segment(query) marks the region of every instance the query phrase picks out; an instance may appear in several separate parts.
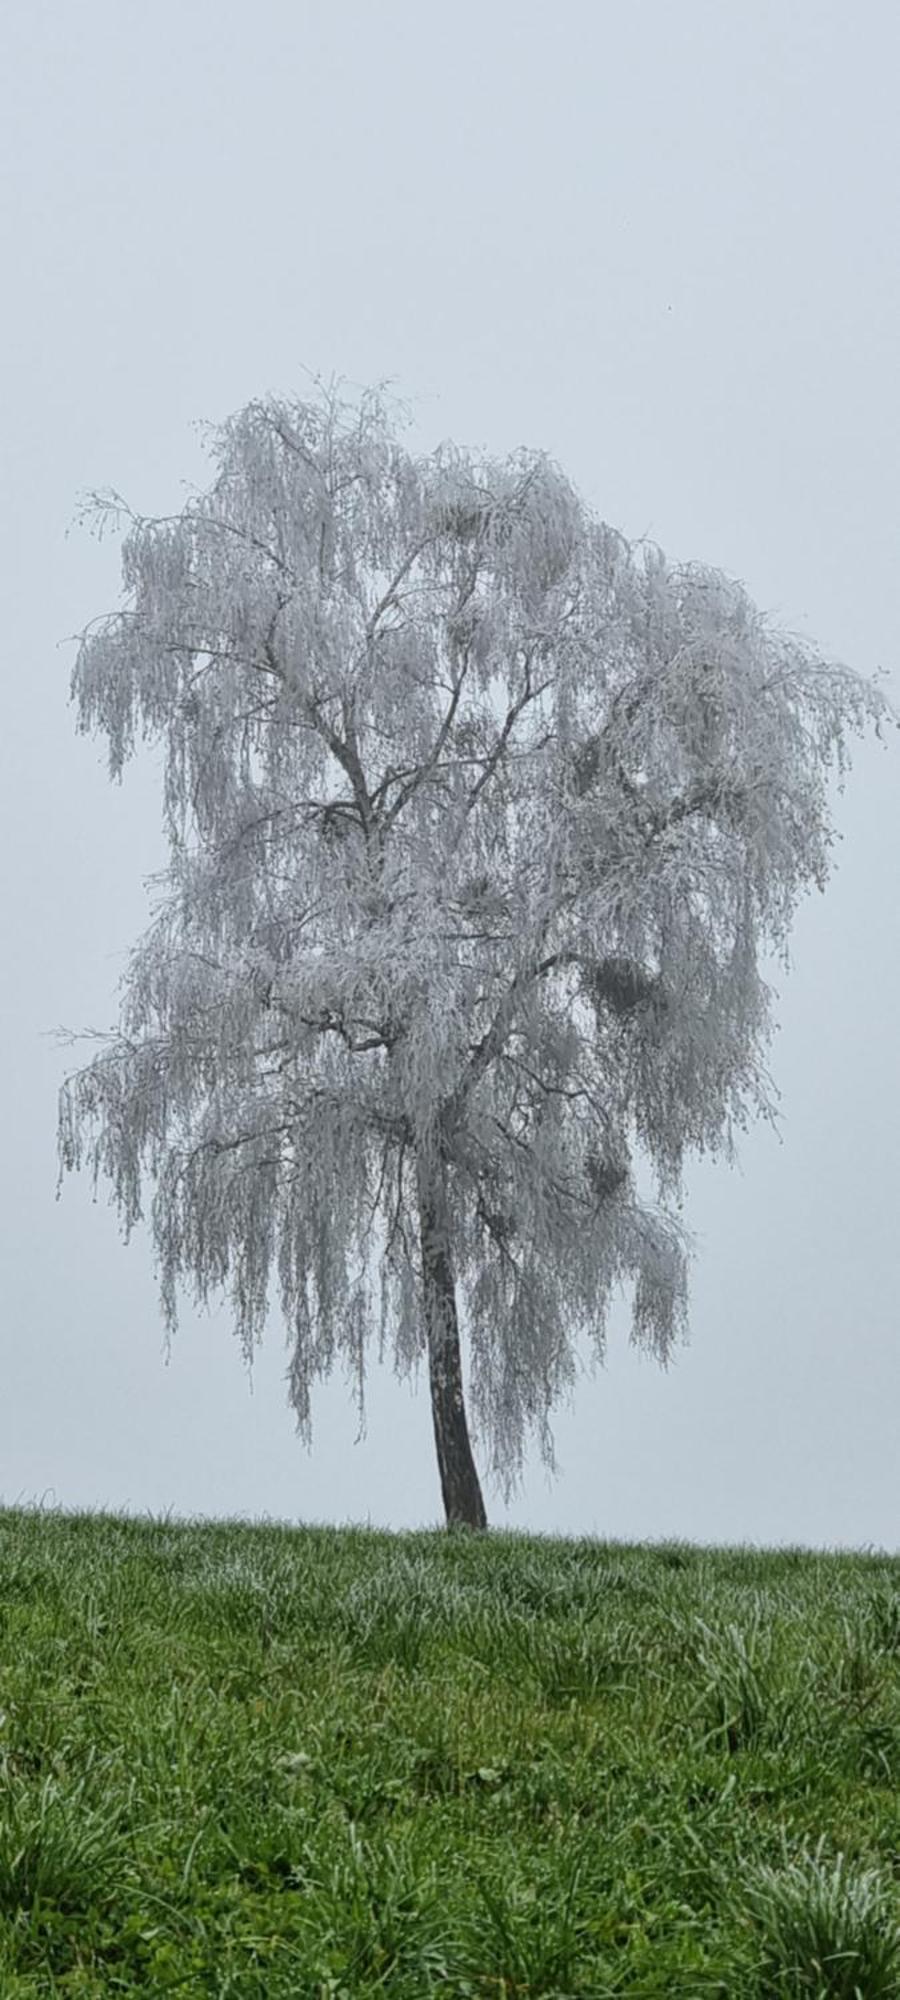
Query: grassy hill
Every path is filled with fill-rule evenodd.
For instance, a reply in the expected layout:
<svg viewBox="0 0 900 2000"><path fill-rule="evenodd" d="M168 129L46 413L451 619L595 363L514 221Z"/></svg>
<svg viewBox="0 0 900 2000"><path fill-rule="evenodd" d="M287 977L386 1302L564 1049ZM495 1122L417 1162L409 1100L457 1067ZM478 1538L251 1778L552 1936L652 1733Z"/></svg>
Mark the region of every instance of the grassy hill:
<svg viewBox="0 0 900 2000"><path fill-rule="evenodd" d="M456 1535L135 1520L0 1509L0 1994L3 2000L140 1993L252 2000L544 1996L819 1996L883 2000L900 1995L900 1558Z"/></svg>

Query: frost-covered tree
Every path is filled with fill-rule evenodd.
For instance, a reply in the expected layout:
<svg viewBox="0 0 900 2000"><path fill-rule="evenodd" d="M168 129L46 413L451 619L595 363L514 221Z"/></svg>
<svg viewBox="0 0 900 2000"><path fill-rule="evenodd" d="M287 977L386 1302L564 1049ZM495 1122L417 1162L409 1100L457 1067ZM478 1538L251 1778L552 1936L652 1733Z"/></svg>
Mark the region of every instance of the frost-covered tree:
<svg viewBox="0 0 900 2000"><path fill-rule="evenodd" d="M398 1374L427 1356L437 1457L447 1522L484 1526L486 1517L464 1406L460 1321L468 1338L474 1431L505 1494L516 1487L530 1427L554 1468L550 1410L575 1377L575 1343L587 1336L602 1360L606 1308L616 1285L633 1280L633 1337L666 1363L685 1318L688 1241L675 1213L686 1154L732 1148L737 1127L775 1112L764 1062L772 998L758 968L764 948L783 953L798 895L827 879L831 834L826 779L845 770L848 736L888 712L874 686L768 626L740 585L703 566L678 566L600 523L546 455L521 452L502 462L447 446L417 458L402 447L390 409L377 393L352 406L324 391L311 403L258 400L212 433L213 481L173 519L139 518L114 495L92 497L98 523L125 515L123 608L82 635L72 682L80 729L103 732L116 780L141 734L165 744L164 808L171 858L158 908L124 978L120 1028L60 1094L60 1173L87 1165L110 1180L127 1239L153 1186L150 1221L169 1336L185 1283L200 1303L226 1289L248 1358L265 1327L273 1277L291 1340L290 1399L308 1445L311 1387L341 1352L353 1366L361 1412L380 1263L380 1352L390 1318ZM653 1176L655 1203L638 1197L635 1162Z"/></svg>

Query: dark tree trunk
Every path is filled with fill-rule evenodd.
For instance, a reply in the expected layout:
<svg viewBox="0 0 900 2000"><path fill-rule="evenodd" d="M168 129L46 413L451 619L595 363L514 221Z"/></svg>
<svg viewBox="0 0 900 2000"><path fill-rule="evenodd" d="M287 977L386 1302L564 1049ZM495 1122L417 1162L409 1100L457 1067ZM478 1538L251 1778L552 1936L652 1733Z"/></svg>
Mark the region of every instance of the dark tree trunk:
<svg viewBox="0 0 900 2000"><path fill-rule="evenodd" d="M460 1526L479 1530L487 1528L487 1516L469 1436L463 1393L460 1340L445 1220L443 1175L437 1180L427 1178L420 1165L418 1175L419 1214L431 1401L436 1449L447 1527Z"/></svg>

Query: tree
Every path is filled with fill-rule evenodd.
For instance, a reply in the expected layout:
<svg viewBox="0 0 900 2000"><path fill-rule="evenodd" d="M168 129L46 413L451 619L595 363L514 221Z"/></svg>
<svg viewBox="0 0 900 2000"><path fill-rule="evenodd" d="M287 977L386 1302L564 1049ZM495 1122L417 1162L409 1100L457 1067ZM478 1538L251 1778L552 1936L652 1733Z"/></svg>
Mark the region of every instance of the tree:
<svg viewBox="0 0 900 2000"><path fill-rule="evenodd" d="M688 1240L675 1212L686 1153L733 1150L735 1130L775 1111L764 1061L772 998L758 967L764 946L783 953L798 895L827 879L831 830L825 780L845 772L848 735L889 712L877 688L768 626L740 585L700 565L677 566L599 522L547 456L521 451L502 463L445 445L426 458L408 454L380 394L351 407L330 390L311 403L258 400L209 435L216 476L175 518L141 519L115 495L91 497L95 525L125 516L123 607L82 634L71 686L80 729L103 732L117 781L140 732L165 744L164 808L171 858L160 903L124 977L120 1028L60 1092L60 1176L85 1164L110 1179L127 1241L153 1185L150 1223L169 1338L181 1284L201 1302L227 1287L247 1358L262 1335L274 1274L291 1339L290 1400L308 1446L311 1386L341 1352L352 1362L363 1421L375 1222L381 1220L380 1348L391 1310L398 1374L427 1354L436 1449L447 1523L487 1524L464 1405L458 1295L469 1327L472 1410L495 1479L514 1490L530 1427L555 1471L549 1412L575 1376L574 1345L586 1333L603 1359L606 1305L617 1283L634 1280L633 1337L666 1364L685 1319ZM655 1175L655 1202L638 1197L636 1161Z"/></svg>

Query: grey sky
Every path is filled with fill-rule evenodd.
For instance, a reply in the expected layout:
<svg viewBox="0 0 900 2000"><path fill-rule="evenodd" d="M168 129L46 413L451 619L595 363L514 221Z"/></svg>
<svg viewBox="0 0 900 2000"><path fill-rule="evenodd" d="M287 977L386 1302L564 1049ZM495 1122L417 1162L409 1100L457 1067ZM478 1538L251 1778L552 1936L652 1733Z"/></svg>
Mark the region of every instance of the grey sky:
<svg viewBox="0 0 900 2000"><path fill-rule="evenodd" d="M106 1196L70 1180L55 1205L55 1103L66 1057L44 1030L112 1025L124 956L148 920L144 878L165 863L153 754L109 786L101 743L76 738L66 695L73 651L58 641L118 601L118 543L65 534L82 488L114 484L141 512L172 511L208 474L193 420L222 418L260 392L304 393L304 368L362 383L389 376L414 406L416 443L546 447L615 526L736 574L771 614L868 674L883 666L899 705L897 582L900 539L900 144L896 116L900 18L893 4L636 0L635 5L361 0L45 4L8 0L0 40L3 104L5 726L0 734L4 942L0 1498L81 1506L420 1526L441 1519L425 1380L415 1394L372 1364L366 1441L340 1375L316 1395L313 1456L295 1439L277 1319L248 1382L226 1314L185 1317L168 1369L147 1243L123 1247ZM697 1236L690 1341L667 1374L629 1348L625 1306L612 1315L607 1369L586 1376L555 1426L561 1477L550 1487L536 1454L522 1496L507 1510L488 1492L494 1522L621 1537L900 1547L897 987L900 736L860 747L837 820L844 837L830 891L801 909L771 1057L783 1128L747 1136L739 1173L713 1163L688 1174L684 1217Z"/></svg>

